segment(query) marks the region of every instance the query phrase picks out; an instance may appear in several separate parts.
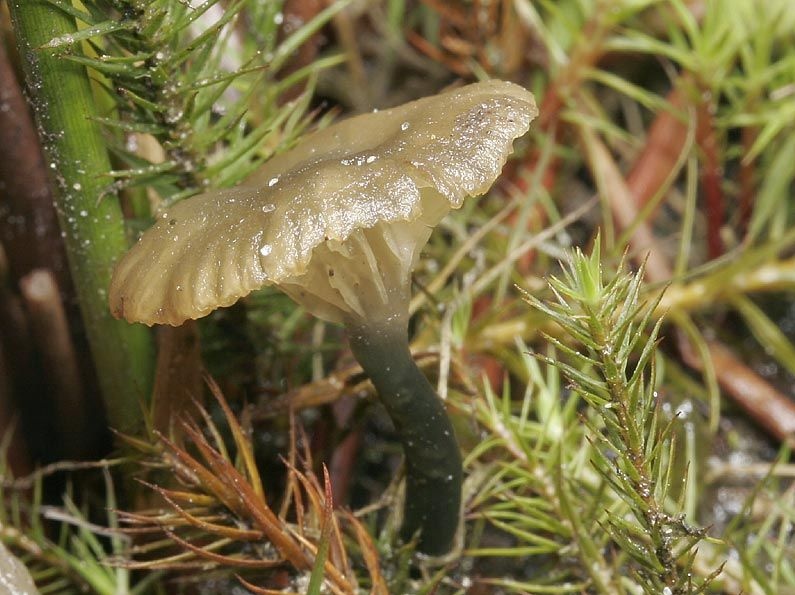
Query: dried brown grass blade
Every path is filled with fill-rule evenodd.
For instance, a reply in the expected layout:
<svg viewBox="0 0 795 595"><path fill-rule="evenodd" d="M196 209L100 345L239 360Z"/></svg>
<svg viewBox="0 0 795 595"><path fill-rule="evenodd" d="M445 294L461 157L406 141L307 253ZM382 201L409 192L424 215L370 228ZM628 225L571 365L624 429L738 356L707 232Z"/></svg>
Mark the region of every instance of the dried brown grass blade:
<svg viewBox="0 0 795 595"><path fill-rule="evenodd" d="M263 499L258 498L252 487L241 473L208 444L199 430L190 424L183 423L186 433L200 451L215 477L221 478L221 491L233 505L232 510L242 518L249 519L262 531L281 554L300 570L307 569L310 565L307 556L286 532L282 522L272 511ZM230 490L234 492L234 499L226 496Z"/></svg>
<svg viewBox="0 0 795 595"><path fill-rule="evenodd" d="M352 513L346 510L342 512L343 516L353 529L356 538L361 550L363 560L369 574L371 582L371 595L389 595L388 585L382 573L379 561L380 557L377 549L368 530L364 526Z"/></svg>
<svg viewBox="0 0 795 595"><path fill-rule="evenodd" d="M204 378L212 394L220 405L229 425L239 455L242 459L249 482L258 498L265 500L264 490L254 456L251 442L247 437L239 423L237 418L230 409L216 381L208 375Z"/></svg>
<svg viewBox="0 0 795 595"><path fill-rule="evenodd" d="M234 566L248 568L271 568L283 565L284 559L274 560L258 560L218 554L208 549L211 545L215 550L234 541L227 539L219 540L205 547L199 547L183 539L173 532L167 530L163 532L176 543L198 556L221 565L228 566Z"/></svg>
<svg viewBox="0 0 795 595"><path fill-rule="evenodd" d="M262 539L264 535L261 531L240 529L226 525L221 525L198 517L183 508L168 496L165 491L157 486L151 487L160 494L172 507L178 515L190 525L204 531L225 537L237 541L256 541Z"/></svg>
<svg viewBox="0 0 795 595"><path fill-rule="evenodd" d="M242 515L246 511L242 500L237 492L221 479L221 475L209 470L196 459L184 450L160 434L159 438L168 449L169 453L188 469L198 480L199 484L218 498L222 504L237 514ZM194 430L183 420L182 425L184 430L191 435L192 441L207 444L200 432Z"/></svg>
<svg viewBox="0 0 795 595"><path fill-rule="evenodd" d="M258 595L302 595L297 593L288 591L281 590L277 590L259 587L247 581L238 575L236 577L239 582L248 590Z"/></svg>

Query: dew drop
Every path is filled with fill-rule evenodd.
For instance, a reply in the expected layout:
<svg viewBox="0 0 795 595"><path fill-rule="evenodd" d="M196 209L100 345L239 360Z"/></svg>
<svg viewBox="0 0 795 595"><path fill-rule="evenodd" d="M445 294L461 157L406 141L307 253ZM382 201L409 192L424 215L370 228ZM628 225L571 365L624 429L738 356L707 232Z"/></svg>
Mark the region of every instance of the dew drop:
<svg viewBox="0 0 795 595"><path fill-rule="evenodd" d="M271 178L268 182L268 186L271 187L272 187L278 183L280 178L280 176L278 176Z"/></svg>
<svg viewBox="0 0 795 595"><path fill-rule="evenodd" d="M271 252L273 247L269 244L263 244L260 248L259 253L263 256L268 256Z"/></svg>
<svg viewBox="0 0 795 595"><path fill-rule="evenodd" d="M401 130L404 131L408 130L410 126L409 122L406 121L401 124Z"/></svg>
<svg viewBox="0 0 795 595"><path fill-rule="evenodd" d="M271 212L275 210L275 205L271 203L269 203L262 206L261 209L263 213L267 213Z"/></svg>

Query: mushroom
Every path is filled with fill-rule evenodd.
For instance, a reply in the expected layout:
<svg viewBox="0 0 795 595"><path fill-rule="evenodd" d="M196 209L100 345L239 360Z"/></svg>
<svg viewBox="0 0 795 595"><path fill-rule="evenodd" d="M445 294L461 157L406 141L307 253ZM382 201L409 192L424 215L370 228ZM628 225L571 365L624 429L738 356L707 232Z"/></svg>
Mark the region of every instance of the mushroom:
<svg viewBox="0 0 795 595"><path fill-rule="evenodd" d="M420 532L419 550L435 556L450 550L459 524L462 472L460 453L442 403L413 360L408 347L408 318L412 271L434 227L452 208L459 208L466 197L484 194L498 177L516 138L524 134L537 112L532 94L516 84L494 80L468 85L390 109L353 117L310 135L292 149L272 159L241 186L209 192L187 199L166 210L115 267L108 297L113 314L135 323L176 325L203 316L271 283L321 319L345 325L353 354L372 381L395 426L405 451L406 489L402 536L407 539Z"/></svg>

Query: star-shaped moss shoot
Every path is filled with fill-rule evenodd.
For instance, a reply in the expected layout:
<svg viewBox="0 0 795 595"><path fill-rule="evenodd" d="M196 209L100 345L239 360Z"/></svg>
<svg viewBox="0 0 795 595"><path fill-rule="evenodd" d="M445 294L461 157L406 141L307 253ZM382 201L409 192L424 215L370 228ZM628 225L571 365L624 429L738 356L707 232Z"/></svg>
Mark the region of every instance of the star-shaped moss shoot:
<svg viewBox="0 0 795 595"><path fill-rule="evenodd" d="M450 550L459 523L462 473L460 453L442 403L414 362L408 347L408 313L412 271L434 227L452 208L459 208L466 197L484 194L498 177L516 138L524 134L537 112L532 94L515 84L495 80L473 84L387 110L356 116L310 135L291 150L272 159L242 186L197 195L168 209L116 266L110 289L110 306L115 316L142 323L177 325L233 303L258 287L274 284L317 317L346 326L353 354L370 377L398 432L405 452L407 482L402 533L406 539L420 531L419 550L435 556Z"/></svg>

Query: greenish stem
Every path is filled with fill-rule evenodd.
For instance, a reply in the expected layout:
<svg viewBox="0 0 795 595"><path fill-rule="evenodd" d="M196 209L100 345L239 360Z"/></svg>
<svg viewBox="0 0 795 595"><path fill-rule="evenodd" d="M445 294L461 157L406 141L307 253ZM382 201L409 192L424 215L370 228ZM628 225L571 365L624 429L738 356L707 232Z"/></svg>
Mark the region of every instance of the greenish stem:
<svg viewBox="0 0 795 595"><path fill-rule="evenodd" d="M113 263L127 248L123 217L118 202L111 197L101 198L109 179L102 176L111 169L108 154L100 129L92 118L96 113L91 85L85 67L59 57L41 47L53 38L75 33L76 27L74 20L45 0L9 0L9 6L29 93L45 151L56 185L56 206L66 245L70 267L110 423L117 429L128 431L135 429L141 420L142 407L149 395L153 369L153 344L148 329L118 321L111 317L107 303L107 290Z"/></svg>
<svg viewBox="0 0 795 595"><path fill-rule="evenodd" d="M409 351L407 329L404 317L390 323L365 327L348 325L349 339L353 353L373 383L394 424L404 449L406 465L406 491L402 537L407 540L420 531L419 550L430 555L443 555L451 549L460 522L461 510L462 461L453 429L440 399L427 379L418 368Z"/></svg>

